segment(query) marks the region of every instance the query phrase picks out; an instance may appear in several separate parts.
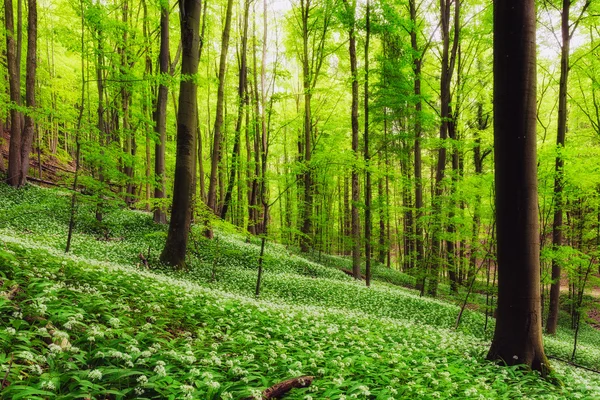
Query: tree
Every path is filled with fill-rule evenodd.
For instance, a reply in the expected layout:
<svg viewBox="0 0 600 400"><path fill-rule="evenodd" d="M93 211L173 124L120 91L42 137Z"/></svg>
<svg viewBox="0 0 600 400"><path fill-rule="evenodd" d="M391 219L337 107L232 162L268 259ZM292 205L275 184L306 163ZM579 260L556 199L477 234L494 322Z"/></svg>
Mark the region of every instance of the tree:
<svg viewBox="0 0 600 400"><path fill-rule="evenodd" d="M197 90L196 75L198 71L199 53L199 33L201 4L201 0L181 0L180 4L181 20L182 64L177 129L177 146L173 196L172 211L166 243L160 258L161 262L179 268L184 267L192 210L192 199L194 192L196 152L197 110Z"/></svg>
<svg viewBox="0 0 600 400"><path fill-rule="evenodd" d="M28 110L25 119L21 148L21 173L19 179L19 186L23 186L26 182L29 169L29 162L34 134L34 119L33 115L36 103L35 99L36 81L36 75L37 37L37 0L28 0L28 38L26 68L26 103Z"/></svg>
<svg viewBox="0 0 600 400"><path fill-rule="evenodd" d="M6 51L11 103L10 111L11 129L11 133L9 147L9 154L8 177L7 182L12 186L17 187L21 186L21 181L20 177L22 169L21 156L21 140L22 135L21 128L21 113L17 110L21 103L20 82L20 72L18 67L15 44L15 38L12 0L4 0L5 15L6 39L7 44Z"/></svg>
<svg viewBox="0 0 600 400"><path fill-rule="evenodd" d="M332 15L332 8L327 0L322 3L312 0L300 0L300 7L296 14L296 21L302 41L301 50L298 55L302 65L302 86L304 101L302 137L298 140L299 158L303 165L302 171L299 175L303 191L303 197L301 209L301 225L300 248L302 252L307 253L312 245L313 213L313 167L311 163L314 141L312 107L311 103L313 95L326 55L326 40L328 36L328 31Z"/></svg>
<svg viewBox="0 0 600 400"><path fill-rule="evenodd" d="M232 153L232 162L228 184L222 208L220 214L221 219L225 219L231 201L236 174L240 158L240 142L243 117L245 108L247 108L249 99L246 93L247 67L247 49L248 23L250 4L250 0L244 0L243 26L242 41L240 53L239 84L238 82L238 112L235 129L234 143Z"/></svg>
<svg viewBox="0 0 600 400"><path fill-rule="evenodd" d="M227 60L233 4L233 0L228 0L225 18L225 24L222 35L220 60L218 76L219 83L217 95L217 100L216 113L213 132L213 143L211 159L211 169L207 205L216 215L218 211L217 196L219 164L221 156L222 127L223 123L225 75L226 71ZM212 231L208 230L208 236L212 236Z"/></svg>
<svg viewBox="0 0 600 400"><path fill-rule="evenodd" d="M153 114L155 129L158 139L155 145L155 173L157 180L157 185L154 192L154 199L165 199L165 155L166 133L166 123L167 119L166 110L168 98L168 87L165 81L169 72L169 5L168 0L162 0L161 5L160 31L159 72L159 84L155 110ZM165 209L163 204L156 204L154 210L154 222L163 224L167 222Z"/></svg>
<svg viewBox="0 0 600 400"><path fill-rule="evenodd" d="M539 234L537 198L536 121L536 17L534 0L506 0L494 2L494 111L495 174L498 271L498 299L497 318L493 341L487 357L491 360L500 360L509 365L524 364L546 375L550 367L543 348L541 318L539 254Z"/></svg>
<svg viewBox="0 0 600 400"><path fill-rule="evenodd" d="M360 266L360 254L361 242L360 244L361 233L359 215L360 190L358 165L359 141L358 101L359 89L358 79L356 47L355 24L356 0L345 0L345 5L349 26L348 30L349 38L349 52L351 75L352 82L351 87L352 98L351 109L352 149L354 156L351 179L352 190L352 209L351 214L352 224L352 267L353 275L355 279L360 279L361 275Z"/></svg>
<svg viewBox="0 0 600 400"><path fill-rule="evenodd" d="M366 6L365 25L365 63L364 68L365 72L364 93L364 156L366 168L365 189L365 275L366 285L370 287L371 273L371 260L372 256L371 243L372 221L371 217L372 211L372 195L370 163L369 140L369 49L371 29L370 14L370 2L367 0Z"/></svg>
<svg viewBox="0 0 600 400"><path fill-rule="evenodd" d="M586 0L578 17L572 24L570 20L570 11L573 0L563 0L561 14L561 36L562 40L561 47L560 76L558 106L557 139L556 143L558 152L555 162L554 197L554 210L552 236L552 243L555 250L563 243L563 211L564 206L563 195L563 177L564 161L560 151L564 148L567 129L568 107L567 102L568 80L570 65L570 42L585 11L589 6L592 0ZM552 261L552 281L550 293L550 302L546 330L550 334L556 333L558 321L561 269L558 261L555 256Z"/></svg>
<svg viewBox="0 0 600 400"><path fill-rule="evenodd" d="M452 96L451 89L452 78L454 71L459 41L460 17L460 6L461 0L440 0L442 47L440 88L440 138L442 143L438 150L438 155L435 178L435 190L433 202L434 214L438 219L435 223L431 250L434 254L434 260L431 269L428 293L435 297L437 293L439 274L439 269L443 261L442 250L442 221L443 213L442 200L446 163L446 143L448 138L449 128L452 116L451 105ZM454 13L453 17L454 31L452 45L450 45L450 26L452 5L454 5ZM452 254L454 250L452 244L446 251L450 258L450 263L454 263ZM448 269L454 269L451 264Z"/></svg>

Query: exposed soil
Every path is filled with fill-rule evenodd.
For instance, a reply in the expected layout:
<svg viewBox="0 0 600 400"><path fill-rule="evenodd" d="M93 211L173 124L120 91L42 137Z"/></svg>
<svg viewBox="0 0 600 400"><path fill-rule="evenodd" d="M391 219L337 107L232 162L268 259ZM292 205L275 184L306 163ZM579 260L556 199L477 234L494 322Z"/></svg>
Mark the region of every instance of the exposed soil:
<svg viewBox="0 0 600 400"><path fill-rule="evenodd" d="M43 149L38 153L39 149L34 145L30 158L30 169L29 173L30 177L38 183L47 184L63 182L68 175L74 173L75 167L74 162L66 163L58 159L55 155L50 153L47 149ZM10 135L8 131L0 132L1 136L0 145L0 157L3 157L4 163L0 162L0 171L7 172L1 168L3 164L6 169L8 166L8 159ZM41 160L41 169L40 167Z"/></svg>

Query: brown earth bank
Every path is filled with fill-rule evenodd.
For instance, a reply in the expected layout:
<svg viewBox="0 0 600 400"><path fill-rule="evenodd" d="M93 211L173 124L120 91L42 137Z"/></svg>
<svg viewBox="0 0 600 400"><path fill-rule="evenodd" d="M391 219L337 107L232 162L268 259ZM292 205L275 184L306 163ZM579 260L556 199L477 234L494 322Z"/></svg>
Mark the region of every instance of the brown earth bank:
<svg viewBox="0 0 600 400"><path fill-rule="evenodd" d="M32 181L43 184L50 185L55 185L66 180L67 176L75 172L75 163L72 161L67 162L63 161L55 154L51 154L48 149L39 149L34 143L30 159L30 165L29 176ZM10 134L6 130L0 133L0 155L3 159L4 163L0 162L0 170L3 174L8 166L8 161Z"/></svg>

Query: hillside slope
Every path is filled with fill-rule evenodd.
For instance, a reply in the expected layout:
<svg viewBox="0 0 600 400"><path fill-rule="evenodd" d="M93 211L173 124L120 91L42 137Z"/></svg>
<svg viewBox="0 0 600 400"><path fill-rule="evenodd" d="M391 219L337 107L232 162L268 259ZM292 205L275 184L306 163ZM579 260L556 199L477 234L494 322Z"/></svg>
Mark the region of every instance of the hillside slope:
<svg viewBox="0 0 600 400"><path fill-rule="evenodd" d="M0 359L0 377L4 376L0 399L137 398L239 399L259 394L264 388L293 376L312 375L317 378L309 388L292 390L288 398L301 399L529 398L533 399L600 398L599 375L556 362L552 363L563 386L554 385L532 373L492 364L483 360L489 344L483 331L484 316L468 311L458 332L452 329L459 308L441 301L419 298L412 290L377 283L369 290L337 270L305 259L274 243L268 246L265 274L260 300L254 299L258 246L241 235L221 230L217 244L194 236L188 271L176 273L155 267L155 259L164 237L164 228L153 225L149 214L115 209L106 215L104 226L95 225L91 206L83 202L72 254L63 254L68 214L68 194L30 186L18 192L0 185ZM598 333L589 328L582 333L578 362L598 368ZM545 338L548 353L566 358L571 348L570 334L564 327L555 338ZM149 253L150 269L139 263L139 252Z"/></svg>

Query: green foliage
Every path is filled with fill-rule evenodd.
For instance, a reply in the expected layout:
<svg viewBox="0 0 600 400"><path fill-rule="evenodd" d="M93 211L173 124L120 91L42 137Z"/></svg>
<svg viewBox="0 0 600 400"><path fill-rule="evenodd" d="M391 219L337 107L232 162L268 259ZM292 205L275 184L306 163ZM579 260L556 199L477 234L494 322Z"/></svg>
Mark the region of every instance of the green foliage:
<svg viewBox="0 0 600 400"><path fill-rule="evenodd" d="M312 386L290 392L289 399L399 398L594 398L600 395L596 376L553 361L557 376L565 386L558 387L525 370L495 365L484 360L488 344L482 337L483 314L466 312L459 332L452 330L458 307L441 301L419 298L414 292L375 280L370 290L338 271L347 260L326 256L328 266L299 257L280 245L268 244L261 300L254 299L258 242L238 234L217 232L217 240L196 239L191 245L189 270L176 273L155 267L153 272L136 264L136 254L150 247L154 256L164 240L164 227L153 224L148 213L115 209L107 211L105 221L112 240L99 240L91 224L94 209L83 203L73 254L63 254L64 232L68 218L68 193L31 187L16 191L0 185L2 219L0 234L0 375L8 377L0 398L137 398L210 399L245 398L291 376L306 374L317 376ZM583 327L577 361L598 368L600 334L592 328ZM547 352L567 358L571 349L572 332L562 326L556 336L546 338ZM400 283L402 275L377 265L374 270L384 279ZM216 259L217 270L213 281L210 276Z"/></svg>

